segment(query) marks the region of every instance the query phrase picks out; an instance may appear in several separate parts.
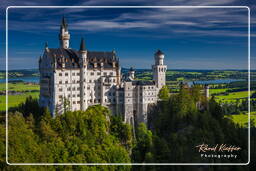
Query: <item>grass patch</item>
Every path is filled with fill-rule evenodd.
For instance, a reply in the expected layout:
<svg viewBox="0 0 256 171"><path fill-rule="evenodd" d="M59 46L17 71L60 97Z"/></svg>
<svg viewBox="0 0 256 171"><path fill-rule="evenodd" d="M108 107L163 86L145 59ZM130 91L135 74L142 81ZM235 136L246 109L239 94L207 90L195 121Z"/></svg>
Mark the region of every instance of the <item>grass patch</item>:
<svg viewBox="0 0 256 171"><path fill-rule="evenodd" d="M241 91L239 92L231 92L227 95L216 95L215 97L217 101L221 101L226 102L236 101L238 99L243 99L248 98L248 91ZM251 91L250 93L252 94L253 92Z"/></svg>
<svg viewBox="0 0 256 171"><path fill-rule="evenodd" d="M226 115L225 117L232 119L233 122L239 124L240 126L247 127L248 119L248 112L247 114L243 114L231 115ZM253 123L255 127L256 125L256 112L251 112L251 114L250 119L255 121L254 122L254 123L251 122L252 125Z"/></svg>
<svg viewBox="0 0 256 171"><path fill-rule="evenodd" d="M40 89L39 85L35 84L19 83L8 83L8 90L13 91L21 91L34 90L38 90ZM4 83L0 83L0 91L5 91L6 89L6 84Z"/></svg>
<svg viewBox="0 0 256 171"><path fill-rule="evenodd" d="M9 83L8 86L8 90L12 91L21 92L28 91L37 90L37 92L26 92L21 94L15 95L8 95L8 107L13 107L17 106L21 103L25 101L27 97L31 96L34 98L38 98L39 96L39 89L40 89L39 85L30 84L24 83ZM0 95L0 111L5 111L6 107L6 96L4 95ZM0 83L0 91L5 91L6 85L5 83Z"/></svg>
<svg viewBox="0 0 256 171"><path fill-rule="evenodd" d="M210 94L223 93L227 91L229 89L225 88L220 88L222 89L209 89Z"/></svg>
<svg viewBox="0 0 256 171"><path fill-rule="evenodd" d="M32 96L34 98L38 98L39 96L39 92L32 92L30 93L26 93L19 95L9 95L8 98L8 108L17 106L21 103L25 101L27 97ZM4 96L0 96L0 111L5 111L6 107L6 96L2 95Z"/></svg>

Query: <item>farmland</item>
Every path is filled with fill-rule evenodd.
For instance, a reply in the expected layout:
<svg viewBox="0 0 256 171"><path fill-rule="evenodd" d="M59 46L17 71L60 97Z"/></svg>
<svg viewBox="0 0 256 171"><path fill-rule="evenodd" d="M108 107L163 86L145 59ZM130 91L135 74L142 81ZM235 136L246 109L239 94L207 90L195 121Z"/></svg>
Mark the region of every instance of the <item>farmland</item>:
<svg viewBox="0 0 256 171"><path fill-rule="evenodd" d="M241 81L226 83L213 82L212 84L209 84L210 88L210 95L215 97L215 100L220 103L224 103L228 106L229 110L226 111L231 111L230 108L237 108L236 105L241 105L247 100L248 96L248 85L247 80L248 74L246 70L242 71L211 71L189 70L176 70L170 71L169 69L166 73L166 84L170 87L170 92L175 93L179 91L180 87L180 83L194 83L194 81L222 80L223 79L229 80L230 79L237 79ZM39 85L35 83L16 82L12 82L8 84L9 95L8 96L8 107L14 107L25 101L25 100L29 95L37 99L39 95ZM8 72L9 78L17 78L21 79L25 77L38 77L38 70L26 70L22 71L16 70ZM240 107L239 114L235 114L236 112L234 109L232 113L227 113L226 117L230 117L233 121L242 125L247 122L247 117L245 108ZM152 74L151 70L138 69L136 72L136 80L152 80ZM5 93L6 86L5 83L0 83L0 111L5 111L5 104L6 100ZM254 95L252 98L252 94L256 91L256 82L252 80L251 85L251 94L252 100L256 100ZM256 80L256 72L251 70L251 79ZM5 72L0 72L0 78L5 78ZM121 69L124 74L129 71L126 69ZM256 117L254 112L252 115L252 119ZM244 103L243 106L247 106Z"/></svg>
<svg viewBox="0 0 256 171"><path fill-rule="evenodd" d="M247 127L248 123L248 113L244 114L240 113L242 114L230 115L229 115L224 116L233 120L233 122L234 122L238 124L243 127ZM251 112L250 118L251 124L252 127L253 125L256 126L256 112Z"/></svg>
<svg viewBox="0 0 256 171"><path fill-rule="evenodd" d="M243 99L249 98L248 97L248 91L239 91L237 92L232 92L228 93L225 95L215 95L217 101L221 101L223 102L227 101L229 102L238 100ZM217 93L216 92L217 92L221 93L223 91L218 89L217 90L217 91L214 93L219 94ZM251 90L250 94L251 96L253 92Z"/></svg>
<svg viewBox="0 0 256 171"><path fill-rule="evenodd" d="M38 84L20 83L9 83L8 86L9 95L8 96L8 107L13 107L17 106L21 103L25 101L27 97L31 96L35 98L38 98L39 94L39 86ZM0 111L4 111L6 108L6 95L5 97L6 84L4 83L0 83L0 93L1 91L0 100Z"/></svg>

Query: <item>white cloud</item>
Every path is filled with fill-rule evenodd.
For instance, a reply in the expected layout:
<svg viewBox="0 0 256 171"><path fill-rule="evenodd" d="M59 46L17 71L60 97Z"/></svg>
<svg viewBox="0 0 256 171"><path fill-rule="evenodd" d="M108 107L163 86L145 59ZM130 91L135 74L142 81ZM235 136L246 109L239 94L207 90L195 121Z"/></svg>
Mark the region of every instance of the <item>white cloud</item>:
<svg viewBox="0 0 256 171"><path fill-rule="evenodd" d="M73 23L70 27L71 29L86 30L93 31L98 30L115 29L123 29L140 28L154 28L158 26L157 24L144 22L137 22L139 21L131 22L118 22L110 21L98 20L92 21L88 20L90 21L84 21Z"/></svg>

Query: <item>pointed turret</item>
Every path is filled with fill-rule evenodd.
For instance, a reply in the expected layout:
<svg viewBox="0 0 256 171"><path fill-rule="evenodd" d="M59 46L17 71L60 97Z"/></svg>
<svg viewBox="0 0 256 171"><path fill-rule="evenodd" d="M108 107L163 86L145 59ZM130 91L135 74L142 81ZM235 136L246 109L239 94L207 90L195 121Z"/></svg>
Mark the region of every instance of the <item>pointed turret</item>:
<svg viewBox="0 0 256 171"><path fill-rule="evenodd" d="M80 51L85 51L86 49L84 38L81 38L80 49Z"/></svg>
<svg viewBox="0 0 256 171"><path fill-rule="evenodd" d="M61 28L62 26L65 30L66 32L67 30L68 25L64 16L62 17Z"/></svg>
<svg viewBox="0 0 256 171"><path fill-rule="evenodd" d="M84 38L81 38L80 48L79 51L81 59L81 61L83 64L81 65L85 65L86 64L87 56L87 50L86 50Z"/></svg>
<svg viewBox="0 0 256 171"><path fill-rule="evenodd" d="M45 42L45 49L49 48L48 47L48 42Z"/></svg>
<svg viewBox="0 0 256 171"><path fill-rule="evenodd" d="M68 25L66 20L64 16L63 16L60 27L60 31L59 35L60 45L61 48L68 49L69 47L70 33L69 35L68 29Z"/></svg>
<svg viewBox="0 0 256 171"><path fill-rule="evenodd" d="M48 46L48 42L45 42L45 49L48 53L49 49Z"/></svg>

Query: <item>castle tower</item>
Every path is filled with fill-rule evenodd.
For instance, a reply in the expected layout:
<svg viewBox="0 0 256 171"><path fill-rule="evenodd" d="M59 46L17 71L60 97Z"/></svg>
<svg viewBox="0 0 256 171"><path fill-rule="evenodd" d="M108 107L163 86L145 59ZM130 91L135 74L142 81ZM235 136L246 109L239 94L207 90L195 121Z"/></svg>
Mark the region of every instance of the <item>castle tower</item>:
<svg viewBox="0 0 256 171"><path fill-rule="evenodd" d="M60 44L60 48L68 49L69 47L70 34L69 34L68 30L68 26L65 18L63 16L60 28L59 38Z"/></svg>
<svg viewBox="0 0 256 171"><path fill-rule="evenodd" d="M153 79L155 82L158 89L161 89L166 83L166 73L167 67L168 66L164 65L164 53L159 50L155 53L155 65L152 66L153 74Z"/></svg>
<svg viewBox="0 0 256 171"><path fill-rule="evenodd" d="M129 77L132 81L133 80L135 79L135 71L132 66L129 71Z"/></svg>
<svg viewBox="0 0 256 171"><path fill-rule="evenodd" d="M205 84L204 89L205 92L204 93L206 98L208 99L209 97L209 85Z"/></svg>
<svg viewBox="0 0 256 171"><path fill-rule="evenodd" d="M87 51L85 47L85 42L83 38L81 40L79 52L80 57L79 61L80 65L80 109L82 110L86 110L88 105L87 98L87 92L86 90L87 86L86 82L87 82L86 78L87 68Z"/></svg>

